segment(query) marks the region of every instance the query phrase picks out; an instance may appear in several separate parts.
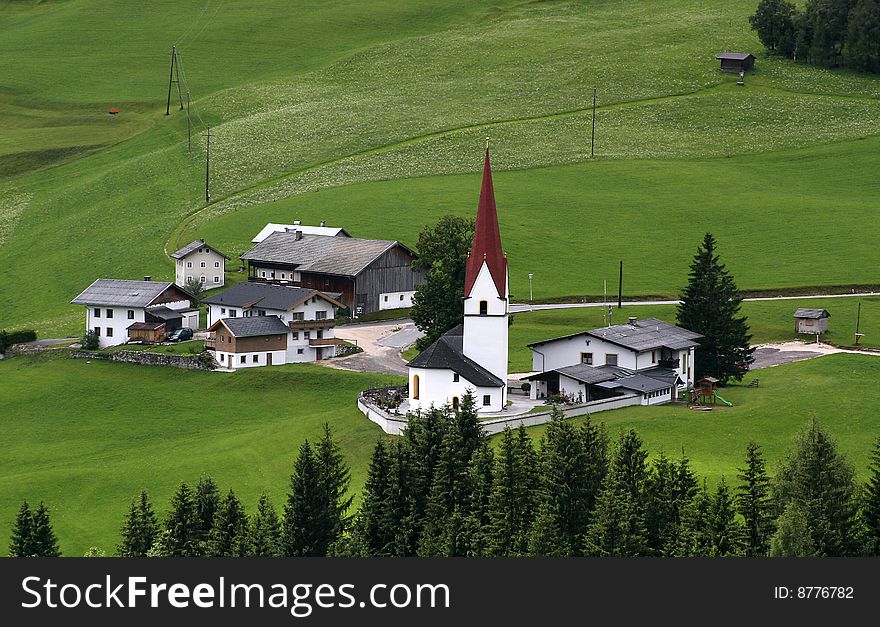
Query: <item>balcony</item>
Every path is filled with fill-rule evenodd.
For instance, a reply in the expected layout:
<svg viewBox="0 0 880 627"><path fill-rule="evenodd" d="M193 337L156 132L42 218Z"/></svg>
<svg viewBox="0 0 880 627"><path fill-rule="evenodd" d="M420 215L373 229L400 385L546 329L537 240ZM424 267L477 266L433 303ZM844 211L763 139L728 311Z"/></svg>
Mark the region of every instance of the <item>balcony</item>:
<svg viewBox="0 0 880 627"><path fill-rule="evenodd" d="M215 347L216 341L216 340L212 338L209 338L205 340L205 344L204 345L206 350L215 350L216 346Z"/></svg>
<svg viewBox="0 0 880 627"><path fill-rule="evenodd" d="M292 329L296 330L315 329L329 329L335 327L335 318L328 318L330 319L316 320L295 320L288 323L288 326Z"/></svg>
<svg viewBox="0 0 880 627"><path fill-rule="evenodd" d="M344 340L337 338L324 338L320 339L309 339L309 346L314 347L320 347L340 345L345 344Z"/></svg>
<svg viewBox="0 0 880 627"><path fill-rule="evenodd" d="M676 370L680 369L680 361L679 357L674 359L659 359L658 366L662 368L666 368Z"/></svg>

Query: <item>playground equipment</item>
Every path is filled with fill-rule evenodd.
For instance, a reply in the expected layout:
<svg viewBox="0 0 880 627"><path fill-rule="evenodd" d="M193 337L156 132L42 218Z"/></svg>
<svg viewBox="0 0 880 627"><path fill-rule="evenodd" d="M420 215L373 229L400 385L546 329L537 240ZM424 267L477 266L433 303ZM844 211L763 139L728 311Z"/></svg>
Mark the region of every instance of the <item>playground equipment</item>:
<svg viewBox="0 0 880 627"><path fill-rule="evenodd" d="M699 380L696 387L691 391L688 400L690 405L701 406L705 406L709 404L715 405L719 402L728 407L733 407L732 403L721 396L717 391L718 378L707 376Z"/></svg>

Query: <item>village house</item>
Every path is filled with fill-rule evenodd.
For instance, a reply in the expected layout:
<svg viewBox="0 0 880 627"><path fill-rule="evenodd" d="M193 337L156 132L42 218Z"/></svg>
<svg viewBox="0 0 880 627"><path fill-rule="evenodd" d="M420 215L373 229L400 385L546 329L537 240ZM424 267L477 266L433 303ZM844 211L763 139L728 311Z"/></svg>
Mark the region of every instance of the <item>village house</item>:
<svg viewBox="0 0 880 627"><path fill-rule="evenodd" d="M208 307L207 315L209 335L205 348L215 351L217 361L223 366L231 368L262 365L276 365L320 360L336 356L336 346L343 342L334 336L336 312L345 305L337 299L340 295L323 293L317 290L264 283L242 282L204 300ZM243 320L264 318L275 319L257 323L239 322ZM242 339L237 343L229 343L227 338ZM279 332L279 324L285 328L284 334Z"/></svg>
<svg viewBox="0 0 880 627"><path fill-rule="evenodd" d="M74 304L84 305L86 309L86 330L98 335L100 349L126 343L131 340L162 341L167 333L182 326L194 329L198 328L198 310L191 307L192 295L182 288L170 282L151 281L149 276L142 281L132 280L98 279L70 302Z"/></svg>
<svg viewBox="0 0 880 627"><path fill-rule="evenodd" d="M424 282L425 272L412 270L411 264L417 257L413 251L397 241L355 238L342 236L308 234L299 226L282 231L273 232L240 257L248 266L248 280L252 282L267 282L337 293L353 315L357 316L387 309L409 308L417 287Z"/></svg>
<svg viewBox="0 0 880 627"><path fill-rule="evenodd" d="M831 315L826 309L812 308L799 308L794 312L795 324L795 332L801 334L809 334L813 335L822 334L828 331L828 319Z"/></svg>
<svg viewBox="0 0 880 627"><path fill-rule="evenodd" d="M171 254L170 257L176 261L175 284L182 286L186 286L188 280L192 279L203 284L205 289L215 289L225 285L225 262L229 259L225 254L206 244L205 240L199 238Z"/></svg>
<svg viewBox="0 0 880 627"><path fill-rule="evenodd" d="M509 282L507 260L503 251L493 189L488 145L484 163L483 178L471 250L466 263L464 294L464 322L445 334L409 363L408 407L411 411L447 405L456 411L464 395L470 390L479 412L500 412L507 405L508 329Z"/></svg>
<svg viewBox="0 0 880 627"><path fill-rule="evenodd" d="M260 243L270 235L276 232L291 232L297 230L301 231L305 235L317 235L343 237L352 237L344 228L338 227L327 227L325 221L321 221L320 226L302 225L300 220L296 220L291 224L268 223L251 241L255 244Z"/></svg>
<svg viewBox="0 0 880 627"><path fill-rule="evenodd" d="M657 404L676 400L679 390L693 387L694 352L701 335L655 318L640 320L632 316L627 323L585 331L527 345L533 351L532 368L537 373L526 378L531 382L530 395L532 399L560 396L579 402L586 402L626 393L642 394L642 405Z"/></svg>

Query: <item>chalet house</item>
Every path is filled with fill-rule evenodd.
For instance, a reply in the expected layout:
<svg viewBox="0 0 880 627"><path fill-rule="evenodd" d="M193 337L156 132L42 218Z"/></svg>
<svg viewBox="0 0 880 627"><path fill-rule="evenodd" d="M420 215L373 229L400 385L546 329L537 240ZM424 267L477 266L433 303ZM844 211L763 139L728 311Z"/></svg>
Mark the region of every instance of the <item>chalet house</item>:
<svg viewBox="0 0 880 627"><path fill-rule="evenodd" d="M642 404L649 405L672 401L677 398L679 388L693 387L694 352L701 335L654 318L639 320L633 317L626 323L587 331L530 344L533 355L533 370L538 373L527 378L532 382L531 395L533 399L559 395L578 401L590 401L626 393L642 394Z"/></svg>
<svg viewBox="0 0 880 627"><path fill-rule="evenodd" d="M70 302L74 304L84 305L86 309L86 330L94 332L99 338L100 349L121 344L133 340L162 341L168 331L184 326L194 329L198 327L198 309L191 308L192 295L178 286L170 282L103 279L98 279Z"/></svg>
<svg viewBox="0 0 880 627"><path fill-rule="evenodd" d="M193 279L202 283L207 290L222 287L225 283L225 263L229 258L221 252L206 244L205 240L198 239L171 254L170 257L176 261L175 283L184 287L189 279Z"/></svg>
<svg viewBox="0 0 880 627"><path fill-rule="evenodd" d="M416 288L425 281L425 273L412 270L411 264L417 258L414 252L399 242L388 240L375 240L338 236L305 234L301 229L270 234L240 258L248 263L248 280L254 282L269 282L341 294L341 301L349 308L354 316L384 310L410 307Z"/></svg>
<svg viewBox="0 0 880 627"><path fill-rule="evenodd" d="M814 335L824 333L828 331L828 319L831 315L826 309L806 308L799 308L794 312L795 324L795 332L801 334L809 334Z"/></svg>
<svg viewBox="0 0 880 627"><path fill-rule="evenodd" d="M730 53L726 52L716 55L716 59L721 63L720 67L721 71L727 72L738 73L747 71L753 67L756 58L751 54L745 53Z"/></svg>
<svg viewBox="0 0 880 627"><path fill-rule="evenodd" d="M219 320L210 327L211 334L205 347L213 350L217 361L221 367L232 369L248 367L279 365L287 363L289 328L277 315L244 318L228 318Z"/></svg>
<svg viewBox="0 0 880 627"><path fill-rule="evenodd" d="M344 228L338 227L327 227L323 220L319 226L302 225L298 219L292 224L288 224L268 223L251 241L255 244L260 243L270 235L276 232L292 232L297 230L301 231L304 235L318 235L342 237L352 237Z"/></svg>
<svg viewBox="0 0 880 627"><path fill-rule="evenodd" d="M247 365L276 365L319 360L335 356L336 346L343 343L334 336L336 311L344 306L337 294L329 294L310 289L265 283L243 282L234 285L221 293L203 300L208 306L208 328L211 333L205 347L216 352L216 359L221 365L232 368L244 366L239 353L234 364L228 359L236 359L235 352L223 337L223 333L232 333L232 337L246 337L250 339L242 345L251 349L260 337L273 346L272 350L256 351L267 354L257 358L239 347L241 354L248 353ZM232 321L253 318L273 318L285 326L283 347L275 335L279 325L272 323L271 327L241 323ZM273 334L254 335L257 331L271 329Z"/></svg>

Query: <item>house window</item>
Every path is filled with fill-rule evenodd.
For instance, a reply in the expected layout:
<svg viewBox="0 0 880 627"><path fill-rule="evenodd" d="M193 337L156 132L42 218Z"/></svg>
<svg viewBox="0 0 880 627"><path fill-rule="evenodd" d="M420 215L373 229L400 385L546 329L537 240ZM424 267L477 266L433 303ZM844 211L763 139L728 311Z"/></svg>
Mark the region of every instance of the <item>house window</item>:
<svg viewBox="0 0 880 627"><path fill-rule="evenodd" d="M316 311L315 319L318 320L325 320L326 318L326 311L318 311L317 313Z"/></svg>
<svg viewBox="0 0 880 627"><path fill-rule="evenodd" d="M132 320L134 320L135 316L135 314L134 310L127 310L127 319Z"/></svg>
<svg viewBox="0 0 880 627"><path fill-rule="evenodd" d="M302 312L293 312L291 316L291 320L296 321L300 321L304 320L304 313Z"/></svg>
<svg viewBox="0 0 880 627"><path fill-rule="evenodd" d="M452 408L453 412L457 413L459 411L460 403L459 397L455 396L457 397L453 397L452 402Z"/></svg>
<svg viewBox="0 0 880 627"><path fill-rule="evenodd" d="M651 364L656 363L656 350L652 350L651 355Z"/></svg>
<svg viewBox="0 0 880 627"><path fill-rule="evenodd" d="M107 327L106 330L106 336L109 337L113 337L113 328L111 327Z"/></svg>
<svg viewBox="0 0 880 627"><path fill-rule="evenodd" d="M201 275L200 278L200 282L204 284L205 282L206 284L206 277L205 275Z"/></svg>
<svg viewBox="0 0 880 627"><path fill-rule="evenodd" d="M618 355L616 354L607 353L606 356L605 364L611 366L618 366Z"/></svg>
<svg viewBox="0 0 880 627"><path fill-rule="evenodd" d="M192 268L192 263L193 262L189 261L187 263L187 268Z"/></svg>
<svg viewBox="0 0 880 627"><path fill-rule="evenodd" d="M221 343L225 342L225 336L223 335L219 335Z"/></svg>
<svg viewBox="0 0 880 627"><path fill-rule="evenodd" d="M388 302L389 298L386 294L384 297L384 302Z"/></svg>
<svg viewBox="0 0 880 627"><path fill-rule="evenodd" d="M415 401L419 399L420 389L420 382L419 375L413 375L412 393L412 397Z"/></svg>
<svg viewBox="0 0 880 627"><path fill-rule="evenodd" d="M113 318L113 310L111 309L106 309L106 318Z"/></svg>
<svg viewBox="0 0 880 627"><path fill-rule="evenodd" d="M205 268L206 266L206 261L205 263L204 261L200 263L200 267Z"/></svg>
<svg viewBox="0 0 880 627"><path fill-rule="evenodd" d="M265 271L261 271L261 278L265 278L266 277L266 273Z"/></svg>
<svg viewBox="0 0 880 627"><path fill-rule="evenodd" d="M303 337L307 340L310 339L311 333L310 331L304 331Z"/></svg>
<svg viewBox="0 0 880 627"><path fill-rule="evenodd" d="M221 308L221 315L225 315L226 313L226 308Z"/></svg>
<svg viewBox="0 0 880 627"><path fill-rule="evenodd" d="M214 276L213 279L214 283L219 283L220 281L220 277L218 276Z"/></svg>
<svg viewBox="0 0 880 627"><path fill-rule="evenodd" d="M94 327L94 333L96 336L100 336L101 334L101 332L100 327Z"/></svg>
<svg viewBox="0 0 880 627"><path fill-rule="evenodd" d="M404 296L402 293L399 298L400 301L403 301L404 300Z"/></svg>
<svg viewBox="0 0 880 627"><path fill-rule="evenodd" d="M245 355L241 355L240 358L240 363L245 364L246 362L246 357Z"/></svg>
<svg viewBox="0 0 880 627"><path fill-rule="evenodd" d="M805 326L814 326L814 320L810 319L806 319L805 321L804 319Z"/></svg>
<svg viewBox="0 0 880 627"><path fill-rule="evenodd" d="M479 315L484 316L488 314L488 305L487 301L483 300L485 301L480 301L479 306Z"/></svg>
<svg viewBox="0 0 880 627"><path fill-rule="evenodd" d="M304 354L304 349L300 348L301 349L297 349L297 354L301 355Z"/></svg>
<svg viewBox="0 0 880 627"><path fill-rule="evenodd" d="M256 354L254 354L252 358L252 363L259 363L259 356ZM268 337L267 340L268 342Z"/></svg>
<svg viewBox="0 0 880 627"><path fill-rule="evenodd" d="M230 317L234 318L237 317L237 310L233 309L230 309L229 312Z"/></svg>
<svg viewBox="0 0 880 627"><path fill-rule="evenodd" d="M206 253L204 254L208 254L210 253L210 249L206 248L205 248L204 252Z"/></svg>
<svg viewBox="0 0 880 627"><path fill-rule="evenodd" d="M221 362L225 362L225 354L220 353L220 360Z"/></svg>
<svg viewBox="0 0 880 627"><path fill-rule="evenodd" d="M297 332L292 332L292 340L298 340L299 338L299 333Z"/></svg>
<svg viewBox="0 0 880 627"><path fill-rule="evenodd" d="M491 396L489 395L484 395L483 398L483 406L490 406L491 404Z"/></svg>
<svg viewBox="0 0 880 627"><path fill-rule="evenodd" d="M217 268L221 267L220 266L220 262L219 261L215 261L214 263L214 267Z"/></svg>
<svg viewBox="0 0 880 627"><path fill-rule="evenodd" d="M589 352L581 352L581 363L588 365L593 365L593 353Z"/></svg>
<svg viewBox="0 0 880 627"><path fill-rule="evenodd" d="M312 302L313 304L317 302L317 296L313 296L312 298Z"/></svg>
<svg viewBox="0 0 880 627"><path fill-rule="evenodd" d="M264 310L258 310L258 316L264 316L266 315L266 311Z"/></svg>
<svg viewBox="0 0 880 627"><path fill-rule="evenodd" d="M453 373L453 382L459 382L459 374L457 373Z"/></svg>
<svg viewBox="0 0 880 627"><path fill-rule="evenodd" d="M93 316L97 318L101 317L101 312L100 308L94 308L93 315Z"/></svg>

